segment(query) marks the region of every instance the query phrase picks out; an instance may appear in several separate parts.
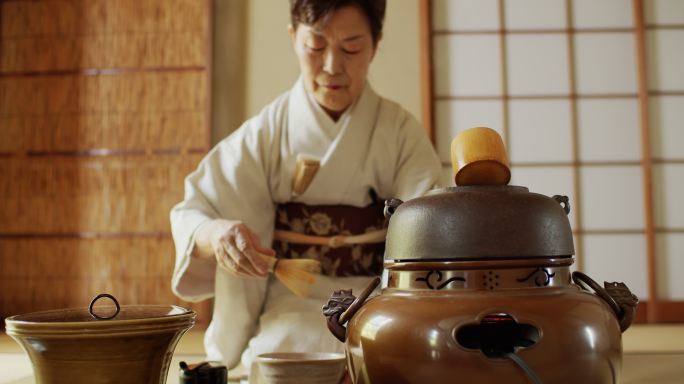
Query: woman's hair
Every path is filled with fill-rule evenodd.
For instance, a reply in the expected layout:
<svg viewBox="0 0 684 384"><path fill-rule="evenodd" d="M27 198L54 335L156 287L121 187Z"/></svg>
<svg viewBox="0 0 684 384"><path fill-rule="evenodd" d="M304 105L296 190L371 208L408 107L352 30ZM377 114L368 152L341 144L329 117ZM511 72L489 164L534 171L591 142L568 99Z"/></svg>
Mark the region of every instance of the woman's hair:
<svg viewBox="0 0 684 384"><path fill-rule="evenodd" d="M299 24L313 25L319 21L323 20L339 9L348 6L356 6L365 14L369 22L372 37L374 45L377 45L383 27L386 5L386 0L290 0L291 21L293 28L297 28Z"/></svg>

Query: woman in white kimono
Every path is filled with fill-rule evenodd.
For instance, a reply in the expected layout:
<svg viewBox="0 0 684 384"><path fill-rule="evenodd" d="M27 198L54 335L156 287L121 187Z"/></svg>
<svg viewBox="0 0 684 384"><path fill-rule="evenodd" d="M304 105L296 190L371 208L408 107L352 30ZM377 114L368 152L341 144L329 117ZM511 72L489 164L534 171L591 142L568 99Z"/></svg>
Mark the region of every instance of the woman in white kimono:
<svg viewBox="0 0 684 384"><path fill-rule="evenodd" d="M176 250L176 263L172 284L175 294L186 300L194 301L215 298L213 317L205 336L207 357L233 367L242 362L247 368L257 354L278 351L341 351L344 347L327 330L321 308L333 290L352 287L356 293L382 271L383 244L347 244L336 248L304 239L301 244L274 238L274 233L301 233L306 238L326 241L336 235L357 235L383 228L382 199L394 197L405 200L421 195L437 184L440 172L440 162L418 122L400 106L377 95L366 81L367 72L380 40L386 0L291 0L292 23L289 30L301 70L301 76L292 89L279 97L214 148L185 180L185 199L171 210L171 221ZM321 259L323 270L308 298L297 297L267 273L267 268L257 253L289 258L304 257ZM298 158L312 159L320 165L311 181L295 179Z"/></svg>

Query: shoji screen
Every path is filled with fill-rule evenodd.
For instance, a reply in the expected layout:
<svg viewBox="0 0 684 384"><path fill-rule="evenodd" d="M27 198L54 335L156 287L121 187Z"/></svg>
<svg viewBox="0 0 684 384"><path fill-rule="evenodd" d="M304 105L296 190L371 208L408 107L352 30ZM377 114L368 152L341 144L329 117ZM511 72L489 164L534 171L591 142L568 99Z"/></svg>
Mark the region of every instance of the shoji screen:
<svg viewBox="0 0 684 384"><path fill-rule="evenodd" d="M183 197L183 177L192 170L209 146L210 33L211 1L189 0L104 0L30 1L4 0L0 5L0 317L44 309L87 306L91 298L102 291L115 295L122 304L179 304L192 307L200 313L200 322L208 320L208 304L181 303L170 291L170 278L174 263L174 249L170 234L169 209Z"/></svg>
<svg viewBox="0 0 684 384"><path fill-rule="evenodd" d="M450 180L449 142L459 131L476 125L497 128L504 138L512 164L513 184L528 186L532 192L569 195L572 208L570 219L575 235L577 266L598 281L624 281L641 298L640 317L652 321L684 321L684 281L680 276L684 268L684 206L679 199L684 195L684 6L683 0L436 0L424 2L428 28L426 46L430 47L432 90L427 94L432 108L425 121L432 122L432 134L445 167L445 180Z"/></svg>

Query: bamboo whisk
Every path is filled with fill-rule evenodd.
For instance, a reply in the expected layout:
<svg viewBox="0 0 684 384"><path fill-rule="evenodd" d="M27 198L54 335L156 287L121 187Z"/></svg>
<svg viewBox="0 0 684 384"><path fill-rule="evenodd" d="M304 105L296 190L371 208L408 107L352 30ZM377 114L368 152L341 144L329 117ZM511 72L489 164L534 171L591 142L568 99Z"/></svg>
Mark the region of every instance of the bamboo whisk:
<svg viewBox="0 0 684 384"><path fill-rule="evenodd" d="M320 261L312 259L279 259L263 254L259 254L262 259L269 267L269 271L275 275L288 289L298 296L303 297L307 297L311 286L316 280L315 274L321 273L321 266Z"/></svg>

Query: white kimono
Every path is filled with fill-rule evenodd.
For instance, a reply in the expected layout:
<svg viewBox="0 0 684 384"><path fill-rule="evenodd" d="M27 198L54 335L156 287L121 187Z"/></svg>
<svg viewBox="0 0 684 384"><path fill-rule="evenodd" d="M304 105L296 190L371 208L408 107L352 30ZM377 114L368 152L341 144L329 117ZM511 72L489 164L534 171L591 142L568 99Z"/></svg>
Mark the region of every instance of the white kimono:
<svg viewBox="0 0 684 384"><path fill-rule="evenodd" d="M334 290L353 288L356 294L371 280L367 277L334 277L320 276L308 300L296 297L274 278L261 280L239 278L217 267L215 260L191 257L196 229L213 218L240 219L260 237L263 246L272 243L276 203L299 202L311 205L338 204L362 207L372 203L368 193L371 188L382 198L398 198L405 200L421 195L437 184L440 173L440 162L423 130L415 119L397 104L378 96L368 83L359 99L335 123L306 91L301 78L290 91L282 95L212 149L185 181L185 199L171 210L172 231L176 249L176 263L171 285L174 293L185 300L196 301L215 298L213 317L205 336L205 346L208 360L222 361L230 368L241 362L248 368L256 355L267 352L286 351L343 351L343 345L328 332L321 308ZM320 169L306 191L295 197L291 191L297 154L320 158Z"/></svg>

